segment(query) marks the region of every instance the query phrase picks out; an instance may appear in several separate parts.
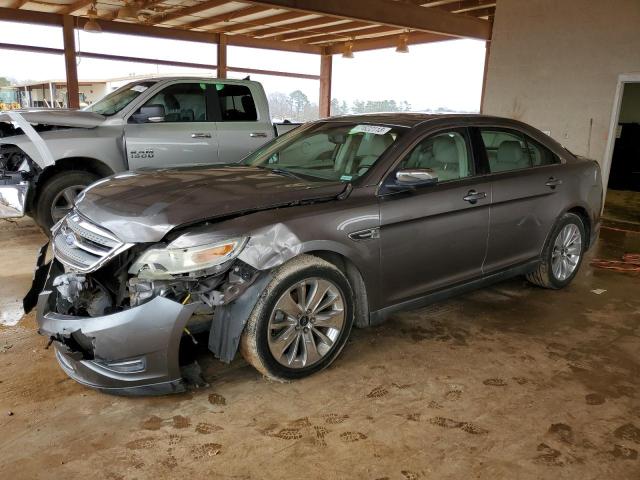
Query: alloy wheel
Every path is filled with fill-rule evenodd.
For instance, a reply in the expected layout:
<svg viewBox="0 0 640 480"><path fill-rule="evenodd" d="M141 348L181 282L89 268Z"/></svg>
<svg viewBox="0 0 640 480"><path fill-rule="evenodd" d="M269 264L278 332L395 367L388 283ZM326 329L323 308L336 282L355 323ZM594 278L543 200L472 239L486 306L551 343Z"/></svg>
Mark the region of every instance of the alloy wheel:
<svg viewBox="0 0 640 480"><path fill-rule="evenodd" d="M553 274L557 280L563 281L570 277L577 268L582 250L582 238L580 230L577 225L570 223L563 227L556 237L553 248L551 261Z"/></svg>
<svg viewBox="0 0 640 480"><path fill-rule="evenodd" d="M345 303L342 291L331 281L320 278L307 278L288 288L278 300L271 314L268 326L268 346L275 360L283 366L294 369L307 368L317 363L334 349L345 323Z"/></svg>

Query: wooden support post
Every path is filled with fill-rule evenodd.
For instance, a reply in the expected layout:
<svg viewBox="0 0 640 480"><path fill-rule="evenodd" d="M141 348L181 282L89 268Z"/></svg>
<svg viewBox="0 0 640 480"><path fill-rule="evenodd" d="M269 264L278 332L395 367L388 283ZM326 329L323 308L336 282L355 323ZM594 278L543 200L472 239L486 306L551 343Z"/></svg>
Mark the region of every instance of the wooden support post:
<svg viewBox="0 0 640 480"><path fill-rule="evenodd" d="M227 36L224 34L219 34L219 40L217 46L217 77L223 79L227 78L228 69L227 66Z"/></svg>
<svg viewBox="0 0 640 480"><path fill-rule="evenodd" d="M79 100L79 90L77 70L76 55L75 40L74 36L75 32L74 23L75 17L68 15L64 15L63 20L63 37L64 53L66 73L67 99L68 108L77 109L80 107Z"/></svg>
<svg viewBox="0 0 640 480"><path fill-rule="evenodd" d="M331 95L332 73L332 54L321 54L320 77L320 87L319 110L320 118L331 116Z"/></svg>
<svg viewBox="0 0 640 480"><path fill-rule="evenodd" d="M485 113L485 98L487 82L487 78L489 65L491 45L491 40L485 42L486 49L484 66L483 81L482 85L481 96L480 113L483 114Z"/></svg>

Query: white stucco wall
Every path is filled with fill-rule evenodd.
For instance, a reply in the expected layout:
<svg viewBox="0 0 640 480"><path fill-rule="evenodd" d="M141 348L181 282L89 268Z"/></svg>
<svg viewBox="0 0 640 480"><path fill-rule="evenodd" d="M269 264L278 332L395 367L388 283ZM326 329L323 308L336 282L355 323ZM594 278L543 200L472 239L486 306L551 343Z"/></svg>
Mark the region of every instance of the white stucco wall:
<svg viewBox="0 0 640 480"><path fill-rule="evenodd" d="M545 131L576 154L588 156L603 163L619 74L640 73L640 0L498 0L488 67L483 113L516 118Z"/></svg>

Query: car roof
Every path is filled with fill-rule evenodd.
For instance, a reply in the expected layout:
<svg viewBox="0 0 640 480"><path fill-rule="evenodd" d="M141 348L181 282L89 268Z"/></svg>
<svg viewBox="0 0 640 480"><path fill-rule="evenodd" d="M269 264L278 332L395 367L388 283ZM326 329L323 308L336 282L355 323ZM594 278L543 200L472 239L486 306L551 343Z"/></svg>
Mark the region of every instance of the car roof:
<svg viewBox="0 0 640 480"><path fill-rule="evenodd" d="M455 113L449 114L434 114L411 112L390 112L386 113L373 113L337 116L325 119L322 121L341 121L357 123L372 123L399 126L411 128L426 122L448 119L449 120L454 119L463 122L466 120L487 120L499 122L501 124L514 123L512 119L487 115L475 114L459 114ZM515 122L519 124L522 122Z"/></svg>

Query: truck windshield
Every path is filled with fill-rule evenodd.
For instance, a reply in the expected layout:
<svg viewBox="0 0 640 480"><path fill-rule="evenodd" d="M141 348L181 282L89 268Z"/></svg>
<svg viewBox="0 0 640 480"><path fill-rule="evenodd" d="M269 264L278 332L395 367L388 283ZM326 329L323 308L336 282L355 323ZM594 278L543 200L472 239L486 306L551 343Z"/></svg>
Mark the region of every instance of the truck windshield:
<svg viewBox="0 0 640 480"><path fill-rule="evenodd" d="M310 124L299 128L277 139L258 150L243 160L244 165L257 166L304 177L332 181L350 182L364 175L384 153L407 129L403 127L337 121Z"/></svg>
<svg viewBox="0 0 640 480"><path fill-rule="evenodd" d="M118 89L107 95L93 104L82 110L100 114L106 116L111 116L119 112L151 86L154 85L155 81L148 81L131 84L128 84Z"/></svg>

